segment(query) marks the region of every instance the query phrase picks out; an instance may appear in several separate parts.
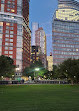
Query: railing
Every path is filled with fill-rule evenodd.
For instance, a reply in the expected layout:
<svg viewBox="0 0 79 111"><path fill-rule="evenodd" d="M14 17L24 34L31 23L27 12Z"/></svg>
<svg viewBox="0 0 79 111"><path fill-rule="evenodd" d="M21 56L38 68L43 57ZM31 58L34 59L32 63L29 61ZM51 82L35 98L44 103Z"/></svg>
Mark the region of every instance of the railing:
<svg viewBox="0 0 79 111"><path fill-rule="evenodd" d="M0 85L13 84L23 84L25 82L23 80L17 81L19 80L11 80L13 81L7 80L1 80L0 83Z"/></svg>
<svg viewBox="0 0 79 111"><path fill-rule="evenodd" d="M68 82L63 80L36 80L35 83L42 84L68 84Z"/></svg>

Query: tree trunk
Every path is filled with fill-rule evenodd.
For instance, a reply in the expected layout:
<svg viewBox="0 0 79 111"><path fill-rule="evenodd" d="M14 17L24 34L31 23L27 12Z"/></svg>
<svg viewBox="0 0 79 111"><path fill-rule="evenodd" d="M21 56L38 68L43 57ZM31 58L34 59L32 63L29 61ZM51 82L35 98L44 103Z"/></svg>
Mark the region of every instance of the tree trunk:
<svg viewBox="0 0 79 111"><path fill-rule="evenodd" d="M71 80L71 85L75 84L74 83L74 80Z"/></svg>

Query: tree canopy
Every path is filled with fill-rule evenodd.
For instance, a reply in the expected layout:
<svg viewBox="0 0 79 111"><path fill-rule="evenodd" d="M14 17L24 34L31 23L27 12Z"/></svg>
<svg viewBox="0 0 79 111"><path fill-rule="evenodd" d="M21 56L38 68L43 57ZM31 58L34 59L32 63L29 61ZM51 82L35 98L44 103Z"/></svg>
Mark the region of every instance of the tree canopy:
<svg viewBox="0 0 79 111"><path fill-rule="evenodd" d="M9 77L11 77L12 74L14 74L14 70L15 68L13 59L12 59L9 57L2 55L0 57L0 76Z"/></svg>
<svg viewBox="0 0 79 111"><path fill-rule="evenodd" d="M74 81L78 82L79 80L78 81L79 75L79 58L78 60L69 58L70 59L65 60L64 62L57 66L56 71L55 72L57 77L60 78L66 78L71 81L72 85Z"/></svg>
<svg viewBox="0 0 79 111"><path fill-rule="evenodd" d="M38 76L39 76L43 77L44 75L47 71L44 67L41 61L39 60L40 61L35 61L35 62L30 64L30 67L26 67L23 72L23 75L26 76L32 76L30 77L34 78L34 74ZM39 68L39 71L35 71L36 68Z"/></svg>

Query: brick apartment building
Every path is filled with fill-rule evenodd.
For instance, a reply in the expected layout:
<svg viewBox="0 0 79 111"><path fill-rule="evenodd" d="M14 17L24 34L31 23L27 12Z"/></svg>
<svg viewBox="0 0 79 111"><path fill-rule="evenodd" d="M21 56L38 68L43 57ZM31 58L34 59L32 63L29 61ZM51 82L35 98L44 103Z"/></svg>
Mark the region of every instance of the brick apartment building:
<svg viewBox="0 0 79 111"><path fill-rule="evenodd" d="M31 46L30 48L31 44L31 32L29 28L29 0L0 0L0 55L3 55L13 58L14 62L14 64L18 67L19 71L19 72L23 72L22 71L24 68L29 66L30 64L30 52Z"/></svg>

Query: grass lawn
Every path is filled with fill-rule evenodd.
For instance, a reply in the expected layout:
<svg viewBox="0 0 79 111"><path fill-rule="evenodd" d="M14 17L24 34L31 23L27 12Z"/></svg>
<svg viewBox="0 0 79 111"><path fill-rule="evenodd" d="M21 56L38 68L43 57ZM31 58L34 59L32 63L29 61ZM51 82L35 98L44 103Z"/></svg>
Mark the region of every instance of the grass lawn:
<svg viewBox="0 0 79 111"><path fill-rule="evenodd" d="M0 84L0 111L79 111L79 86L77 85L72 86L70 85L21 85L1 86Z"/></svg>

